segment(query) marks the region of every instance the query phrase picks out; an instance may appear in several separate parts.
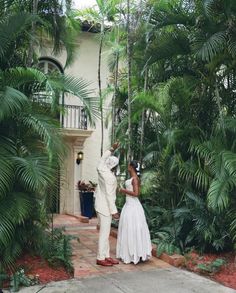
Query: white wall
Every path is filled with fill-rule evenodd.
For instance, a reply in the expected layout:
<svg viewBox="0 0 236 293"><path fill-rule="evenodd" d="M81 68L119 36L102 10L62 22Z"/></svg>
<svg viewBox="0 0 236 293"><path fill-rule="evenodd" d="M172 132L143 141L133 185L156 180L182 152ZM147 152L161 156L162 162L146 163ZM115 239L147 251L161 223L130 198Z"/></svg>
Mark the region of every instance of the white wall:
<svg viewBox="0 0 236 293"><path fill-rule="evenodd" d="M79 212L78 191L76 187L78 180L81 180L97 182L97 177L96 166L100 157L101 133L100 119L96 123L96 128L88 128L93 130L92 134L85 140L84 145L80 147L84 154L84 159L79 166L75 162L77 147L73 148L74 152L69 155L68 160L70 160L66 166L66 173L69 174L67 178L68 182L64 184L63 197L61 200L61 212L74 213L74 214ZM90 82L89 88L93 91L93 96L98 96L98 83L97 79L98 71L98 55L99 47L98 34L84 32L80 34L78 41L78 48L76 51L76 57L73 64L69 67L65 69L65 73L77 77L81 77L89 82ZM102 56L102 64L101 71L102 89L106 88L109 75L106 59L107 55L103 53ZM49 48L43 48L40 53L41 57L52 57L61 63L64 68L66 57L66 52L62 52L61 56L53 56L50 52ZM68 94L65 98L65 104L74 105L81 105L81 101L76 97ZM110 147L108 129L104 129L104 150ZM69 158L74 158L74 161L73 161ZM66 186L69 187L66 191ZM106 115L104 112L104 118Z"/></svg>
<svg viewBox="0 0 236 293"><path fill-rule="evenodd" d="M97 34L87 33L82 33L80 40L80 45L78 53L78 57L72 67L68 68L68 72L72 73L74 75L81 76L85 79L92 82L89 88L94 89L95 96L98 96L98 54L99 47L98 36ZM85 141L84 146L84 159L82 163L82 178L86 181L91 180L97 182L96 165L100 157L101 131L100 120L98 120L96 124L96 128L91 136ZM109 75L108 69L107 65L106 54L102 53L102 63L101 72L102 88L106 88ZM109 147L109 134L107 129L104 129L104 148Z"/></svg>

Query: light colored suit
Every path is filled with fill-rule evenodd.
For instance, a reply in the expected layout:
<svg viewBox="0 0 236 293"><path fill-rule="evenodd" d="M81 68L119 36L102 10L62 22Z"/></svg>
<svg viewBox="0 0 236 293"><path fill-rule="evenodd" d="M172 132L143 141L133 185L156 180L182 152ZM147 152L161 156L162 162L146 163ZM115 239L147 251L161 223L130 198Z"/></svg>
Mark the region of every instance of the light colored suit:
<svg viewBox="0 0 236 293"><path fill-rule="evenodd" d="M116 198L117 181L115 176L113 172L109 169L106 163L107 159L111 156L111 153L108 149L103 155L99 162L97 169L98 175L98 185L95 194L95 209L97 212L100 224L99 238L97 260L103 260L110 257L110 253L109 238L111 225L112 215L113 214L117 213L117 209L115 204Z"/></svg>
<svg viewBox="0 0 236 293"><path fill-rule="evenodd" d="M111 153L108 149L103 155L99 162L97 169L98 175L98 184L97 189L95 193L95 208L97 212L105 216L109 216L118 212L115 204L116 198L117 181L116 177L112 171L108 168L106 164L106 160L111 156Z"/></svg>

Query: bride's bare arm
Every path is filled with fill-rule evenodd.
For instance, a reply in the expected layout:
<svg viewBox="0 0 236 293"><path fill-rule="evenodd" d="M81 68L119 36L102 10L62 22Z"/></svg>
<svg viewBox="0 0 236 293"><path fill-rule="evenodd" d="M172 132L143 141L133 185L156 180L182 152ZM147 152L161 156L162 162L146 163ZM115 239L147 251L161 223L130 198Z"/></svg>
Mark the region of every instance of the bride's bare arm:
<svg viewBox="0 0 236 293"><path fill-rule="evenodd" d="M138 197L140 193L139 181L138 178L133 178L132 183L133 187L133 191L131 191L126 189L120 188L119 191L120 193L129 194L127 195Z"/></svg>

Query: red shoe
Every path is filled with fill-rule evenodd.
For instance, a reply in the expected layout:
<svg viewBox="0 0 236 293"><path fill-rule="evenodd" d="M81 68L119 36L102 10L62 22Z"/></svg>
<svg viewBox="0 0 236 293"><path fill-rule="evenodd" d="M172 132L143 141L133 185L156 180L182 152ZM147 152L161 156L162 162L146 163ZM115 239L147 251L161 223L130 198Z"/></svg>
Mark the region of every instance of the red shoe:
<svg viewBox="0 0 236 293"><path fill-rule="evenodd" d="M113 266L113 264L111 262L107 261L107 259L103 260L98 260L96 261L97 265L106 266Z"/></svg>
<svg viewBox="0 0 236 293"><path fill-rule="evenodd" d="M114 265L120 264L118 263L120 262L116 259L114 259L110 257L111 258L106 258L104 259Z"/></svg>

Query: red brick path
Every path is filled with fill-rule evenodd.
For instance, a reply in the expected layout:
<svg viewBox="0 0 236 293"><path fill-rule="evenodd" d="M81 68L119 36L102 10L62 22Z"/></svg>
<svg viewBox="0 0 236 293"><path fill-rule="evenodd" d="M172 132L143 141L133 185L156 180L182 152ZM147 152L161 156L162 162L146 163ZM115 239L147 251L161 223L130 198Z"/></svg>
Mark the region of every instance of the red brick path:
<svg viewBox="0 0 236 293"><path fill-rule="evenodd" d="M111 267L104 267L96 265L96 256L98 237L98 232L96 228L97 223L97 219L92 219L87 223L82 223L76 218L72 216L64 215L55 215L54 220L54 227L66 227L66 234L74 235L77 239L72 240L73 254L74 276L75 278L79 278L90 277L119 272L134 271L145 271L157 268L165 268L170 266L170 265L154 257L150 260L148 262L140 263L136 265L132 264L125 264L121 263L118 265ZM115 257L116 244L116 240L114 237L110 237L111 257Z"/></svg>

